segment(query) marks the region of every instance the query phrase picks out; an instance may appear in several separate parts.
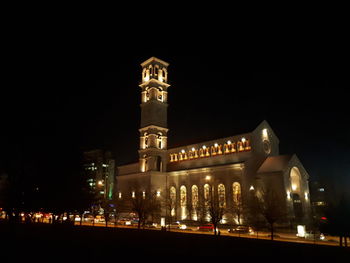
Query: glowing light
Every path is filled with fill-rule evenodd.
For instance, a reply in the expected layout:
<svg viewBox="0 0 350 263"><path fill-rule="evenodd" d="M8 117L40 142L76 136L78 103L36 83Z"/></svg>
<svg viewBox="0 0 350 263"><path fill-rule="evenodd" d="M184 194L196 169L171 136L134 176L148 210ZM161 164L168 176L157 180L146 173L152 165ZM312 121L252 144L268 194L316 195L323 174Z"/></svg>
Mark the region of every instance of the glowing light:
<svg viewBox="0 0 350 263"><path fill-rule="evenodd" d="M214 147L218 147L218 143L216 143L215 142Z"/></svg>
<svg viewBox="0 0 350 263"><path fill-rule="evenodd" d="M251 185L249 190L251 191L255 190L254 186L252 185Z"/></svg>
<svg viewBox="0 0 350 263"><path fill-rule="evenodd" d="M183 153L185 153L185 150L183 149L180 151Z"/></svg>
<svg viewBox="0 0 350 263"><path fill-rule="evenodd" d="M160 197L161 193L160 190L158 190L156 195L158 196L156 197Z"/></svg>
<svg viewBox="0 0 350 263"><path fill-rule="evenodd" d="M204 149L206 149L206 146L204 145L201 147Z"/></svg>
<svg viewBox="0 0 350 263"><path fill-rule="evenodd" d="M243 137L241 140L243 143L247 140Z"/></svg>
<svg viewBox="0 0 350 263"><path fill-rule="evenodd" d="M297 236L300 237L305 237L305 225L298 225L297 228Z"/></svg>
<svg viewBox="0 0 350 263"><path fill-rule="evenodd" d="M194 151L195 151L195 148L193 146L191 150Z"/></svg>
<svg viewBox="0 0 350 263"><path fill-rule="evenodd" d="M101 185L99 186L103 185L103 181L101 179L99 182L98 180L98 185Z"/></svg>
<svg viewBox="0 0 350 263"><path fill-rule="evenodd" d="M262 136L263 140L267 140L268 138L268 134L267 129L263 129L262 132Z"/></svg>
<svg viewBox="0 0 350 263"><path fill-rule="evenodd" d="M211 176L206 176L205 178L206 180L210 180L211 178Z"/></svg>
<svg viewBox="0 0 350 263"><path fill-rule="evenodd" d="M297 190L297 185L296 184L292 184L292 189L293 191Z"/></svg>
<svg viewBox="0 0 350 263"><path fill-rule="evenodd" d="M287 191L287 199L291 200L289 199L291 199L290 191Z"/></svg>
<svg viewBox="0 0 350 263"><path fill-rule="evenodd" d="M227 142L228 146L229 145L232 143L229 139Z"/></svg>
<svg viewBox="0 0 350 263"><path fill-rule="evenodd" d="M308 193L306 192L304 193L305 199L306 200L308 200Z"/></svg>

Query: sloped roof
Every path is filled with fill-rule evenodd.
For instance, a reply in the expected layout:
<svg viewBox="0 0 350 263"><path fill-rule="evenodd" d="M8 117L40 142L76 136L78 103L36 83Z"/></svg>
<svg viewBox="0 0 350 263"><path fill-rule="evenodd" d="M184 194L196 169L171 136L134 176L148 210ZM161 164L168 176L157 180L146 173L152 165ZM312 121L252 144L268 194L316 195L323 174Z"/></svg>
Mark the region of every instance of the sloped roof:
<svg viewBox="0 0 350 263"><path fill-rule="evenodd" d="M293 155L280 155L276 156L271 156L267 158L266 159L260 167L257 172L258 173L262 173L277 172L284 171L287 167Z"/></svg>

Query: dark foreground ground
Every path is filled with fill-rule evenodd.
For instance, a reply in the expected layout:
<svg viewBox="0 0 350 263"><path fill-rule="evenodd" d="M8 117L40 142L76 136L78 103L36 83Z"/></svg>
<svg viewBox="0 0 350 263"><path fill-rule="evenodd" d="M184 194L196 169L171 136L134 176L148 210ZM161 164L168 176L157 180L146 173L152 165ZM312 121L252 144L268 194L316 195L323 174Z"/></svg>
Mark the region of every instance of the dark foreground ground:
<svg viewBox="0 0 350 263"><path fill-rule="evenodd" d="M196 234L189 234L148 230L103 228L99 227L85 227L62 225L34 224L30 225L12 225L0 222L0 262L104 262L134 262L138 260L150 262L196 262L203 259L228 259L235 263L237 259L244 260L239 262L296 262L350 262L350 248L290 243L284 242L238 238L226 236L216 236Z"/></svg>

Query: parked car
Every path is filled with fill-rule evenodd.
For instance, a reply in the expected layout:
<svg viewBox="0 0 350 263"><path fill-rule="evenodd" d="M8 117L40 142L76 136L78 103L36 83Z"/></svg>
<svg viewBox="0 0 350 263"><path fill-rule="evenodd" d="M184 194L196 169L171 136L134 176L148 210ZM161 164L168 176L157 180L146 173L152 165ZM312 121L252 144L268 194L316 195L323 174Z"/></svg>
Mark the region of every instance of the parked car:
<svg viewBox="0 0 350 263"><path fill-rule="evenodd" d="M241 225L233 228L228 229L228 232L231 233L240 233L253 234L254 232L253 228L249 226L245 226Z"/></svg>
<svg viewBox="0 0 350 263"><path fill-rule="evenodd" d="M310 232L305 232L305 239L316 240L325 240L325 238L324 234L319 232L309 231Z"/></svg>
<svg viewBox="0 0 350 263"><path fill-rule="evenodd" d="M187 227L186 225L181 223L178 221L176 222L175 222L171 224L170 223L170 229L181 229L183 230L187 228ZM167 225L167 229L169 226L169 225Z"/></svg>
<svg viewBox="0 0 350 263"><path fill-rule="evenodd" d="M206 225L202 225L198 227L197 228L198 231L206 231L210 232L214 231L214 225L212 224L204 224Z"/></svg>

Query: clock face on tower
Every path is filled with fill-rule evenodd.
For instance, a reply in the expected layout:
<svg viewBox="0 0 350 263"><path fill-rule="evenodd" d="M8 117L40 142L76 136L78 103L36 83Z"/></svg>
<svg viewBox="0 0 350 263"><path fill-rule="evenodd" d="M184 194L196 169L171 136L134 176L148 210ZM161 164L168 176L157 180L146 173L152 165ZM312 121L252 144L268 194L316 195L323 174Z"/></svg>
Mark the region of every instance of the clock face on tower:
<svg viewBox="0 0 350 263"><path fill-rule="evenodd" d="M265 153L268 154L271 152L271 146L269 141L268 140L264 140L263 143L263 148Z"/></svg>

